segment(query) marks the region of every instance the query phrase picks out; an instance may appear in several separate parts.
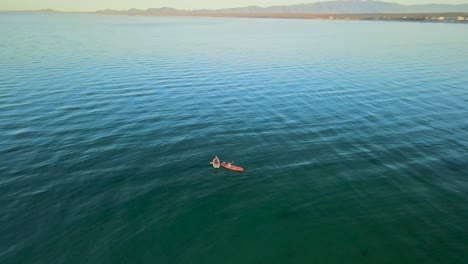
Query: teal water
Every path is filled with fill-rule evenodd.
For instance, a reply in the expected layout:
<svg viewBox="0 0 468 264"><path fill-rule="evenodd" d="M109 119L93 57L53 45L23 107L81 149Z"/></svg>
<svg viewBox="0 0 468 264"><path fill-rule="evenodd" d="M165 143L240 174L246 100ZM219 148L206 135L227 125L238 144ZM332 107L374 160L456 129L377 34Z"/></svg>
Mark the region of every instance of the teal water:
<svg viewBox="0 0 468 264"><path fill-rule="evenodd" d="M210 18L166 18L78 15L0 14L0 263L467 263L468 252L468 27L464 25L419 23ZM215 169L208 164L215 155L244 167L244 174Z"/></svg>

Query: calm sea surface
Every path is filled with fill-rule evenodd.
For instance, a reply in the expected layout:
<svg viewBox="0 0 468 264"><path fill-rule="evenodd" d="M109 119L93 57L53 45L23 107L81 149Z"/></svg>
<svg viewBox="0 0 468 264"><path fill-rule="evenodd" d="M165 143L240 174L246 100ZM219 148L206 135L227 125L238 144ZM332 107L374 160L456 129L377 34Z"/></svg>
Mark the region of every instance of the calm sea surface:
<svg viewBox="0 0 468 264"><path fill-rule="evenodd" d="M0 14L0 263L380 263L468 263L468 25L419 23L208 18L170 18L78 15ZM244 174L213 169L209 164L214 155L245 168Z"/></svg>

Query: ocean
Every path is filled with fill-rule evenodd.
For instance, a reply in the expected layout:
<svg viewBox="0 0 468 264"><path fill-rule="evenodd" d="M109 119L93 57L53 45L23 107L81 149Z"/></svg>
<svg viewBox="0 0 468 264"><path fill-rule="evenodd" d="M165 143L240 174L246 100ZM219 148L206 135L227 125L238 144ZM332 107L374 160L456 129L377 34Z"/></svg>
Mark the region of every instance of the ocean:
<svg viewBox="0 0 468 264"><path fill-rule="evenodd" d="M468 253L468 26L455 24L355 21L117 16L65 14L4 14L0 15L0 263L420 263L467 263ZM213 167L209 163L215 155L244 168L243 174Z"/></svg>

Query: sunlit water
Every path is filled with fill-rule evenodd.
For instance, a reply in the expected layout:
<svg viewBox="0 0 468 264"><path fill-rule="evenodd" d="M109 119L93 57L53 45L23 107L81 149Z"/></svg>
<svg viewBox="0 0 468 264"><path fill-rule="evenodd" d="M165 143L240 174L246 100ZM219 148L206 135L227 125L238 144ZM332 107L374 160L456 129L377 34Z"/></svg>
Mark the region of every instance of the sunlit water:
<svg viewBox="0 0 468 264"><path fill-rule="evenodd" d="M467 263L468 253L468 26L450 24L214 18L166 18L117 16L0 14L0 263L457 263ZM213 169L209 164L214 155L245 168L244 174Z"/></svg>

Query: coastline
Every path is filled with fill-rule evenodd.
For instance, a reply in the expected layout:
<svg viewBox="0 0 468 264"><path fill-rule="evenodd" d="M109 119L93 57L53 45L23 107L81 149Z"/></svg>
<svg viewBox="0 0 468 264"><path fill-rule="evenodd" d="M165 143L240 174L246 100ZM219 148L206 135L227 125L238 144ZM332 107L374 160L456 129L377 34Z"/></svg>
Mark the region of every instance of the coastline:
<svg viewBox="0 0 468 264"><path fill-rule="evenodd" d="M357 21L361 20L366 21L390 21L413 22L428 22L447 23L468 24L468 13L427 13L405 14L323 14L291 13L286 13L282 14L203 14L181 15L172 15L175 16L202 17L215 17L238 18L262 18L285 19L301 19L324 20L346 20Z"/></svg>
<svg viewBox="0 0 468 264"><path fill-rule="evenodd" d="M379 13L357 14L321 14L299 13L195 13L191 14L183 13L170 13L162 14L140 13L134 13L126 11L110 11L82 12L66 12L51 10L33 10L31 11L0 11L0 13L18 13L53 14L81 14L104 15L140 16L159 17L192 17L247 18L259 18L282 19L301 19L322 20L326 20L377 21L421 22L445 23L468 24L468 12L459 12L453 13L449 12L437 13Z"/></svg>

